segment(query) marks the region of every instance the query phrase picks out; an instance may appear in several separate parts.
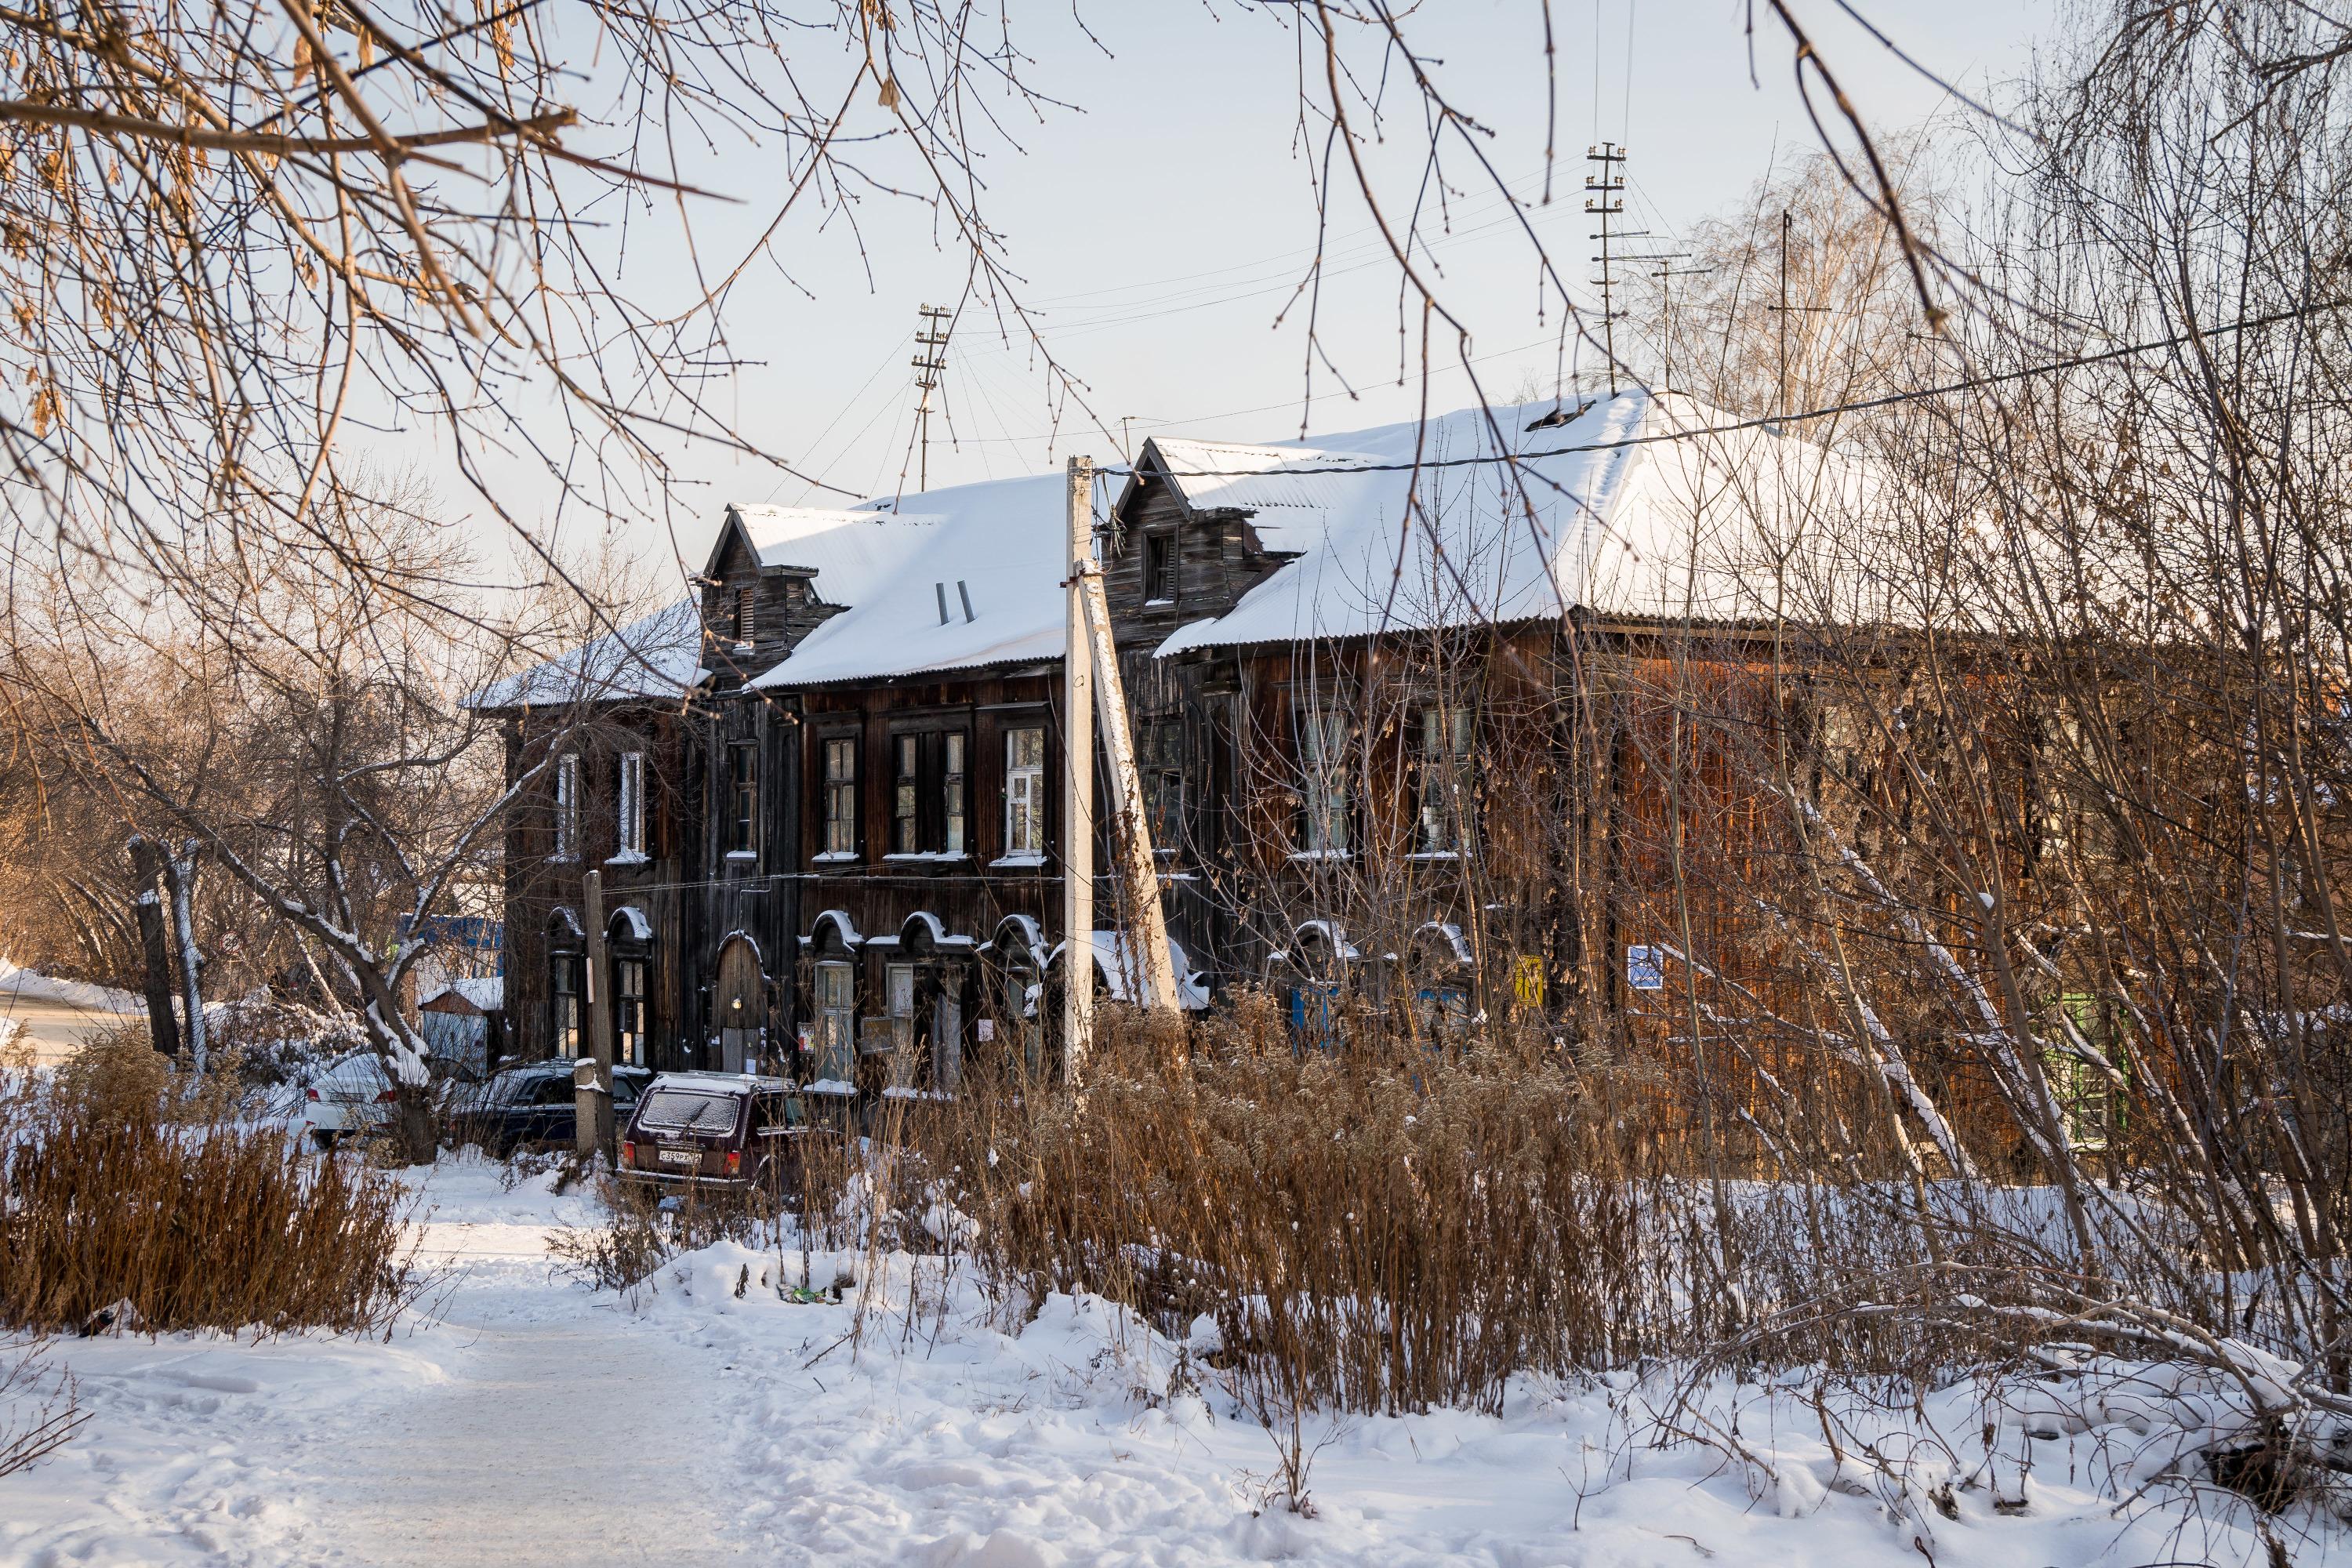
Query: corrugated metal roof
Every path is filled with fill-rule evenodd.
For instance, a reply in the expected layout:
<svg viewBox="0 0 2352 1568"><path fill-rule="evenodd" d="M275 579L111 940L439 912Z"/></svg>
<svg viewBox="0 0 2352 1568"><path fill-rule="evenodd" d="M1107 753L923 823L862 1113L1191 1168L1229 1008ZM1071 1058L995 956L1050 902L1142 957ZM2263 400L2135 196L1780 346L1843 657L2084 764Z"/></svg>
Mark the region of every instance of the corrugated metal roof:
<svg viewBox="0 0 2352 1568"><path fill-rule="evenodd" d="M1546 621L1576 607L1611 617L1741 622L1780 615L1885 618L1888 581L1865 552L1847 549L1851 523L1875 483L1865 465L1812 444L1759 429L1713 434L1726 417L1685 397L1633 391L1596 402L1562 426L1529 432L1525 426L1550 405L1452 414L1329 438L1343 464L1381 463L1381 471L1276 477L1320 503L1289 510L1279 525L1280 548L1299 552L1224 615L1179 628L1158 651L1363 636L1385 631ZM1291 468L1322 465L1322 451L1286 447ZM1504 454L1518 461L1412 467Z"/></svg>
<svg viewBox="0 0 2352 1568"><path fill-rule="evenodd" d="M751 684L763 689L780 689L1059 658L1065 653L1066 476L1055 473L938 489L905 498L897 515L864 510L762 521L778 528L761 546L764 562L815 567L813 589L824 602L850 606L817 626L793 652Z"/></svg>

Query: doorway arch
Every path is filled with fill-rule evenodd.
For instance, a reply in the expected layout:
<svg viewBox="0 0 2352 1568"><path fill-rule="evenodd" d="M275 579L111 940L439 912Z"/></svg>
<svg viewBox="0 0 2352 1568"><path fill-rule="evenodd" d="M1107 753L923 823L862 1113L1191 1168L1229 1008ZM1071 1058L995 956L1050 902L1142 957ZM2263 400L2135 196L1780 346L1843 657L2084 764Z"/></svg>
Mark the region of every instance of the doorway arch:
<svg viewBox="0 0 2352 1568"><path fill-rule="evenodd" d="M731 934L720 944L713 982L711 1034L716 1055L710 1065L722 1072L757 1071L768 1055L767 1025L767 980L757 944L749 935L740 931Z"/></svg>

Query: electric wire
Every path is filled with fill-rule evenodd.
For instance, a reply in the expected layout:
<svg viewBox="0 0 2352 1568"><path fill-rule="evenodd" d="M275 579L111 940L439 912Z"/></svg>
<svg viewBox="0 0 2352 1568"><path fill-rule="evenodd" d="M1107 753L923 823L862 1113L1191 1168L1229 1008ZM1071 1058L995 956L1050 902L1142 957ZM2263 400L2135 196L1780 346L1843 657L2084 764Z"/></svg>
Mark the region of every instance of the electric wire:
<svg viewBox="0 0 2352 1568"><path fill-rule="evenodd" d="M1803 423L1902 405L2114 361L2346 309L2351 300L2301 307L2209 328L1985 375L1967 377L1934 386L1780 415L1771 415L1692 428L1571 444L1540 451L1424 458L1412 462L1286 466L1262 469L1152 470L1171 478L1309 477L1318 475L1428 470L1467 467L1534 463L1558 457L1657 445ZM1134 473L1133 468L1102 468L1097 472L1123 475Z"/></svg>

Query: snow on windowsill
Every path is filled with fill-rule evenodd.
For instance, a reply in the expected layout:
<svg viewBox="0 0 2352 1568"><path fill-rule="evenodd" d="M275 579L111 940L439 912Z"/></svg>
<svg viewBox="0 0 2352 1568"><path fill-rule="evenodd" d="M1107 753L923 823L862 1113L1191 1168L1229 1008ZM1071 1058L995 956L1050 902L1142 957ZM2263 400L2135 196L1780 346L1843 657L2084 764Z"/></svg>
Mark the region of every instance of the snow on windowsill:
<svg viewBox="0 0 2352 1568"><path fill-rule="evenodd" d="M846 1080L826 1079L814 1080L803 1086L802 1090L803 1094L839 1097L854 1097L857 1092L855 1084Z"/></svg>
<svg viewBox="0 0 2352 1568"><path fill-rule="evenodd" d="M1046 864L1046 858L1043 853L1033 854L1006 855L989 863L992 868L1040 868Z"/></svg>
<svg viewBox="0 0 2352 1568"><path fill-rule="evenodd" d="M1409 861L1428 862L1444 862L1458 861L1463 858L1461 852L1453 850L1423 851L1410 853L1404 858Z"/></svg>
<svg viewBox="0 0 2352 1568"><path fill-rule="evenodd" d="M1323 861L1344 862L1353 859L1353 851L1342 849L1331 850L1304 850L1291 852L1286 858L1293 862L1318 862Z"/></svg>
<svg viewBox="0 0 2352 1568"><path fill-rule="evenodd" d="M724 858L730 862L747 862L755 861L758 858L758 850L733 850L726 853Z"/></svg>
<svg viewBox="0 0 2352 1568"><path fill-rule="evenodd" d="M859 858L855 851L826 851L811 856L811 864L837 864L856 862Z"/></svg>
<svg viewBox="0 0 2352 1568"><path fill-rule="evenodd" d="M955 1096L944 1091L922 1089L909 1086L889 1086L883 1089L882 1095L885 1100L924 1100L951 1104Z"/></svg>
<svg viewBox="0 0 2352 1568"><path fill-rule="evenodd" d="M950 863L970 860L969 853L962 851L925 851L921 852L895 852L887 854L882 858L885 862L911 862Z"/></svg>
<svg viewBox="0 0 2352 1568"><path fill-rule="evenodd" d="M629 850L617 853L606 859L605 865L625 867L644 865L649 863L649 857L642 851Z"/></svg>

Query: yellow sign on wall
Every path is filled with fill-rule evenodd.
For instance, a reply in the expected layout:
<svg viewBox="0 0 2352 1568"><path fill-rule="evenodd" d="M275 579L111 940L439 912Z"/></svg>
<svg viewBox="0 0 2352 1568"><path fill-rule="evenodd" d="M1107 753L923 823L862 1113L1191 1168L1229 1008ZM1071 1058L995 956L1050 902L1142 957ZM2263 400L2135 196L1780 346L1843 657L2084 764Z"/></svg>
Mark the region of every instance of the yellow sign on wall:
<svg viewBox="0 0 2352 1568"><path fill-rule="evenodd" d="M1522 1008L1539 1009L1546 1004L1547 984L1543 961L1540 956L1522 955L1516 960L1513 973L1513 994L1516 1004Z"/></svg>

